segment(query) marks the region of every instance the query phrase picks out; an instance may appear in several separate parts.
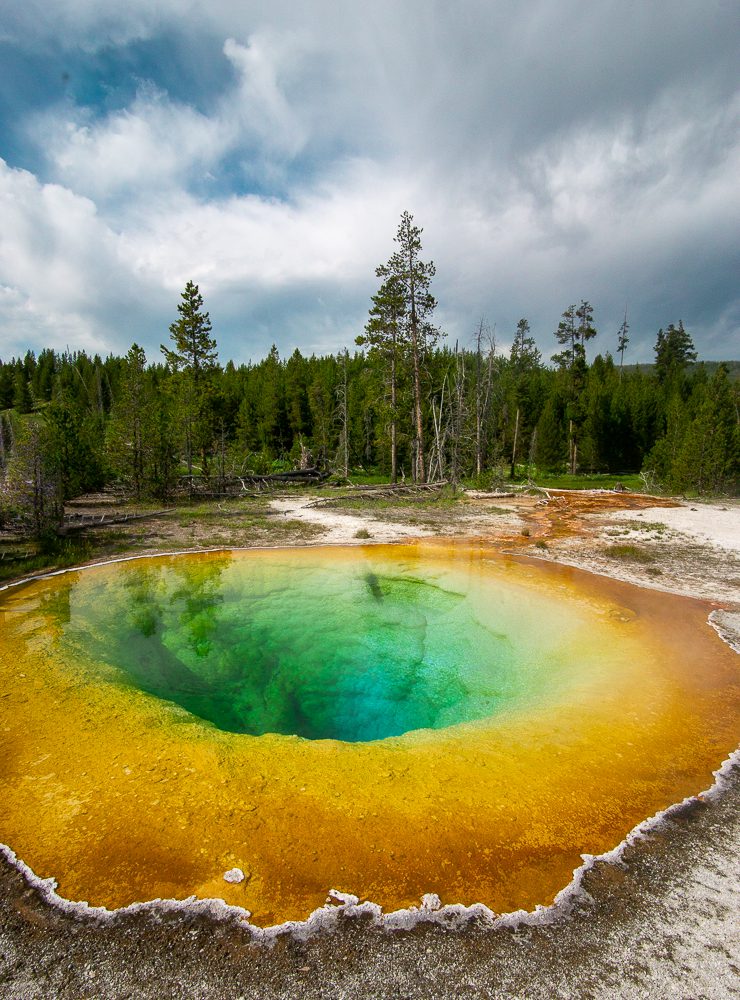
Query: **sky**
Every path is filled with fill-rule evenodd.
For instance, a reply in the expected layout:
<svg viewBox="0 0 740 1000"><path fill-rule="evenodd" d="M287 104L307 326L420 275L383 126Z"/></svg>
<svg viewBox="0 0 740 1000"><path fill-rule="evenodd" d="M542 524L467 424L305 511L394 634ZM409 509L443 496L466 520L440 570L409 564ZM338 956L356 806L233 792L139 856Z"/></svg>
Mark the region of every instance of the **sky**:
<svg viewBox="0 0 740 1000"><path fill-rule="evenodd" d="M590 300L598 332L590 353L616 351L617 331L627 311L631 339L625 361L650 362L658 328L682 320L703 359L740 358L740 83L737 65L740 7L735 0L343 0L208 0L0 0L0 359L47 347L122 354L136 341L157 361L187 280L199 284L223 361L258 361L274 342L283 356L352 350L379 282L374 270L393 254L400 215L407 209L423 232L423 259L435 262L436 321L451 344L470 345L481 320L494 331L499 351L508 351L518 319L525 316L546 359L557 349L553 332L568 305Z"/></svg>

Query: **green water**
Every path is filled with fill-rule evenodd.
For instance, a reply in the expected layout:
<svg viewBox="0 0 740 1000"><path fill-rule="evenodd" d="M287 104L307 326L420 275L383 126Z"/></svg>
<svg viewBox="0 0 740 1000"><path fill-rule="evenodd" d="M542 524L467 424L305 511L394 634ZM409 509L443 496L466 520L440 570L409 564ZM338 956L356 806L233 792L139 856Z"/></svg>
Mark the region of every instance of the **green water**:
<svg viewBox="0 0 740 1000"><path fill-rule="evenodd" d="M528 695L542 653L522 638L522 619L513 617L513 598L499 590L470 585L464 578L426 571L418 566L378 564L365 557L335 562L324 556L251 558L222 555L137 562L80 574L69 586L68 608L60 645L81 661L97 664L106 677L168 700L223 730L257 735L267 733L293 734L311 739L331 738L350 742L376 740L424 728L435 729L491 716ZM542 622L541 611L532 610L529 631Z"/></svg>

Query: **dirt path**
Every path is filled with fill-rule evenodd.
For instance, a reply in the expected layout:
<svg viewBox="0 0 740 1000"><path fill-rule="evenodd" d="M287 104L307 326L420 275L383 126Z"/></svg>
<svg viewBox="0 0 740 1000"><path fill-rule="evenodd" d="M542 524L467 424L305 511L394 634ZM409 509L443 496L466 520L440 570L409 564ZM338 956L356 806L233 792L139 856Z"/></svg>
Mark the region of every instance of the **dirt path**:
<svg viewBox="0 0 740 1000"><path fill-rule="evenodd" d="M290 520L311 524L320 528L322 533L317 538L321 543L336 544L355 544L362 541L393 542L419 537L425 537L433 533L430 529L419 526L406 525L365 514L361 515L332 510L329 506L316 505L316 498L307 498L298 495L288 498L278 498L271 501L270 506L277 514Z"/></svg>

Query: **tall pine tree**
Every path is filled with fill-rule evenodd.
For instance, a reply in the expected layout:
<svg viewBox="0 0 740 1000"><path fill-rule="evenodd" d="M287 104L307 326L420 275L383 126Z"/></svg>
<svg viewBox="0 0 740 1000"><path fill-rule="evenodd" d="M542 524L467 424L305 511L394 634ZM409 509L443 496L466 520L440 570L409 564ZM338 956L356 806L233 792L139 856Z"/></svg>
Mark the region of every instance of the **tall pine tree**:
<svg viewBox="0 0 740 1000"><path fill-rule="evenodd" d="M412 215L406 210L402 215L395 240L399 249L392 255L387 264L378 268L375 274L387 280L392 279L404 300L404 330L409 349L413 390L413 419L414 441L413 468L415 481L426 482L426 469L422 388L422 366L425 353L436 341L438 333L431 324L431 316L436 305L436 301L430 290L431 281L436 272L433 263L421 261L421 235L423 230L414 225Z"/></svg>
<svg viewBox="0 0 740 1000"><path fill-rule="evenodd" d="M377 293L371 298L372 304L364 334L356 338L356 343L361 346L369 345L371 360L378 360L384 370L385 378L382 383L387 389L388 426L390 454L390 482L395 483L397 479L398 445L398 399L399 381L402 358L402 325L406 304L403 287L398 275L389 275Z"/></svg>
<svg viewBox="0 0 740 1000"><path fill-rule="evenodd" d="M169 327L174 349L161 345L161 350L175 377L175 385L179 402L182 409L185 455L189 476L192 476L194 454L201 454L203 475L208 473L208 451L212 444L213 432L210 393L210 378L217 365L217 348L215 339L210 336L212 328L208 312L203 312L203 300L198 287L192 281L188 281L177 308L180 318Z"/></svg>

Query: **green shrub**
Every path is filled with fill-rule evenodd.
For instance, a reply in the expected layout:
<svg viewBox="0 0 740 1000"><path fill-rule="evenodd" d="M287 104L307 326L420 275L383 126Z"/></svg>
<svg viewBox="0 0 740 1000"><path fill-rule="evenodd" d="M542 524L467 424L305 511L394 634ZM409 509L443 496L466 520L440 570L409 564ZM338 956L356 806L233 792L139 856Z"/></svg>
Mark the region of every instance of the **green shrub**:
<svg viewBox="0 0 740 1000"><path fill-rule="evenodd" d="M633 544L615 544L607 547L603 550L604 554L610 558L618 559L642 563L650 563L654 562L654 556L643 548Z"/></svg>

